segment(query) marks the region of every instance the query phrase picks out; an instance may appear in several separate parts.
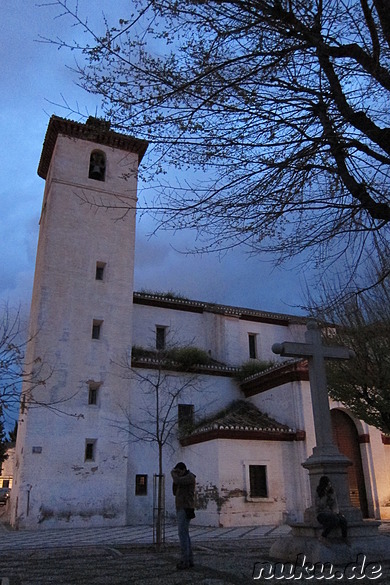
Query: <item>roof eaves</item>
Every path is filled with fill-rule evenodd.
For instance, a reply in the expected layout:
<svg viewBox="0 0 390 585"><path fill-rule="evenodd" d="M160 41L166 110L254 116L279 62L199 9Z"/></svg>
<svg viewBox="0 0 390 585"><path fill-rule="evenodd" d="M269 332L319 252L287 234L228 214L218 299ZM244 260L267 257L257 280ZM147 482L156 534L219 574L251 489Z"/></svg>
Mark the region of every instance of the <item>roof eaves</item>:
<svg viewBox="0 0 390 585"><path fill-rule="evenodd" d="M140 163L148 147L148 142L134 137L118 133L108 129L110 124L102 122L96 125L77 122L54 115L50 118L44 141L40 160L38 168L38 174L41 178L46 179L52 156L58 135L61 134L75 138L86 140L90 140L99 144L107 145L122 150L138 154L138 163Z"/></svg>
<svg viewBox="0 0 390 585"><path fill-rule="evenodd" d="M285 432L278 430L268 431L270 430L254 430L216 429L211 430L200 433L188 435L180 438L180 442L182 446L187 446L219 439L240 440L273 441L283 442L288 441L304 441L306 437L305 431L296 430L298 431Z"/></svg>
<svg viewBox="0 0 390 585"><path fill-rule="evenodd" d="M309 381L308 362L304 359L290 360L249 377L240 383L240 387L246 397L250 397L294 381Z"/></svg>
<svg viewBox="0 0 390 585"><path fill-rule="evenodd" d="M271 433L275 432L282 433L295 433L296 431L287 425L280 423L266 415L249 402L242 400L236 400L221 412L216 414L211 418L199 423L196 427L192 429L189 435L193 436L215 431L254 432Z"/></svg>
<svg viewBox="0 0 390 585"><path fill-rule="evenodd" d="M134 292L133 297L135 304L154 305L179 310L184 310L198 312L207 312L239 318L245 320L257 321L287 325L290 323L307 323L308 318L304 317L263 311L240 307L205 302L168 296L158 293L154 293Z"/></svg>
<svg viewBox="0 0 390 585"><path fill-rule="evenodd" d="M201 374L219 376L226 376L235 377L239 371L239 368L220 364L211 364L207 365L203 364L195 364L189 368L185 368L178 362L171 360L161 360L150 357L139 357L135 358L132 358L132 366L136 368L153 369L159 369L175 371L179 371L187 373L193 373L195 372Z"/></svg>

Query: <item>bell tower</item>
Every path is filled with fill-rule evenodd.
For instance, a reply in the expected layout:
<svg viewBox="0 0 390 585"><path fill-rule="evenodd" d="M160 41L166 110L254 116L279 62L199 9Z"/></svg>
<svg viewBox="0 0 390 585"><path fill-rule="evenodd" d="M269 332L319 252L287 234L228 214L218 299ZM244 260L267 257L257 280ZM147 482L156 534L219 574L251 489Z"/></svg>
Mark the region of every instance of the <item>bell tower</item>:
<svg viewBox="0 0 390 585"><path fill-rule="evenodd" d="M16 455L16 466L11 515L14 526L29 528L84 524L83 518L90 518L90 525L121 525L126 523L126 504L127 451L115 425L122 409L128 407L129 393L119 376L114 371L114 364L132 348L132 303L138 166L147 148L147 142L111 131L109 122L91 118L84 124L53 116L49 122L38 170L38 175L46 181L42 210L30 320L30 339L27 350L26 367L36 368L37 363L44 382L35 388L23 387Z"/></svg>

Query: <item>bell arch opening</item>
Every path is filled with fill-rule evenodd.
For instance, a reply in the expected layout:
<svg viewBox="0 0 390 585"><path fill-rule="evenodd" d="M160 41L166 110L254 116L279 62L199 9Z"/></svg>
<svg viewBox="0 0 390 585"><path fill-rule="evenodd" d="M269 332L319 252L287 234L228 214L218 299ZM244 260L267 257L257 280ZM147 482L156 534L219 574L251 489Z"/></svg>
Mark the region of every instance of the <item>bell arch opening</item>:
<svg viewBox="0 0 390 585"><path fill-rule="evenodd" d="M89 173L89 178L100 181L105 181L106 167L106 158L105 153L99 150L93 150L90 156Z"/></svg>

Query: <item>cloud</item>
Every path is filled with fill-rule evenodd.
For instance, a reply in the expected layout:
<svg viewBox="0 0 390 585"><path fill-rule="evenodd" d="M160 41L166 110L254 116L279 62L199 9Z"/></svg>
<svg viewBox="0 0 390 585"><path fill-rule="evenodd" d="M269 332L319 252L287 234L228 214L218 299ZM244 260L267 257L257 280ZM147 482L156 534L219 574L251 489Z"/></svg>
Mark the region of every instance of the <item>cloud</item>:
<svg viewBox="0 0 390 585"><path fill-rule="evenodd" d="M145 219L145 226L141 222L138 228L136 247L135 285L136 290L151 290L157 292L173 291L189 298L231 305L251 307L270 311L295 313L300 312L298 305L302 303L299 271L274 269L272 264L259 256L248 256L239 248L232 250L221 257L217 253L201 254L186 254L179 251L194 249L194 235L189 232L179 232L175 234L159 231L149 239L146 234L150 220Z"/></svg>
<svg viewBox="0 0 390 585"><path fill-rule="evenodd" d="M0 268L0 298L28 302L31 294L39 220L45 183L36 174L49 116L53 113L66 117L69 112L49 102L60 103L62 94L75 107L79 104L82 111L99 112L99 99L82 91L75 83L75 78L67 65L72 64L75 53L59 51L52 45L37 42L39 35L53 38L60 36L69 40L82 34L81 29L72 27L70 19L56 18L60 10L49 3L40 6L23 0L2 0L2 57L0 61L2 108L0 115L0 126L3 148L0 170L0 199L1 203L0 226L3 241ZM150 217L144 215L138 220L135 277L136 289L174 290L188 297L213 302L252 307L271 311L294 312L302 297L298 271L277 271L261 257L247 257L243 250L237 249L220 258L217 254L190 255L179 252L194 248L194 235L188 232L173 233L160 231L150 239L147 234L156 229ZM106 8L111 20L125 14L128 7L128 0L118 0L114 3L96 0L89 18L91 22L101 21L101 12ZM91 12L91 3L79 2L79 9Z"/></svg>

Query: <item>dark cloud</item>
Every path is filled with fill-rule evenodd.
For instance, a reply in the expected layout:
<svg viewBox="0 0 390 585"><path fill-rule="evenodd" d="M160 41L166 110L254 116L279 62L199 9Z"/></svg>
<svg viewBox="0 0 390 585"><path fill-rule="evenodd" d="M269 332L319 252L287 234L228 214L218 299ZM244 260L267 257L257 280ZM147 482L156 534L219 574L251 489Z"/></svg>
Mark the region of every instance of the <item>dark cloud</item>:
<svg viewBox="0 0 390 585"><path fill-rule="evenodd" d="M215 253L205 254L193 254L184 252L195 247L194 235L189 233L177 233L159 232L149 239L145 232L146 225L141 224L138 229L136 249L135 288L160 292L172 291L188 297L207 301L281 312L298 312L301 302L301 291L302 285L298 270L285 270L275 269L269 261L257 256L250 257L238 248L226 253L222 257ZM149 223L145 217L145 224Z"/></svg>

